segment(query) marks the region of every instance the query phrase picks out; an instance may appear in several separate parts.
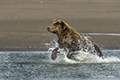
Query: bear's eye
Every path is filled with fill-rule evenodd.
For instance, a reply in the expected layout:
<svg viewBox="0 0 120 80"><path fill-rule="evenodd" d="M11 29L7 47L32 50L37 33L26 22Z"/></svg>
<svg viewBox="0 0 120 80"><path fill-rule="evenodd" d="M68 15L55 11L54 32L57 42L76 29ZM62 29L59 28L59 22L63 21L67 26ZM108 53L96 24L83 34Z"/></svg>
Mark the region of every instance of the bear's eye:
<svg viewBox="0 0 120 80"><path fill-rule="evenodd" d="M56 24L53 25L56 26Z"/></svg>

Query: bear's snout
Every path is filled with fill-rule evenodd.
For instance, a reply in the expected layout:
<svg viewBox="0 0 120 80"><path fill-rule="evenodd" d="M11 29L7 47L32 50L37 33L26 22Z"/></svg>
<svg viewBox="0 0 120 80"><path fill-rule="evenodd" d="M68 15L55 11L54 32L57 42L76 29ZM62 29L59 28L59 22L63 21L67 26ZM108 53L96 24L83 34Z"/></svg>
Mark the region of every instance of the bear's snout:
<svg viewBox="0 0 120 80"><path fill-rule="evenodd" d="M47 30L49 31L50 29L48 26Z"/></svg>

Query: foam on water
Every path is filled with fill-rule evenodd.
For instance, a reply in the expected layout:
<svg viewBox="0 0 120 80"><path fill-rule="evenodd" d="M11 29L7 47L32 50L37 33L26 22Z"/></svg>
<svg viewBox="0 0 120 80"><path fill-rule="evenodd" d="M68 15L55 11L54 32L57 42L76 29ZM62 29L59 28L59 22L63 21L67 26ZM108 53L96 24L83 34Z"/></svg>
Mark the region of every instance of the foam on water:
<svg viewBox="0 0 120 80"><path fill-rule="evenodd" d="M98 35L111 36L120 36L120 34L118 33L80 33L78 34L87 35Z"/></svg>
<svg viewBox="0 0 120 80"><path fill-rule="evenodd" d="M67 54L63 49L59 49L60 54L58 54L58 56L56 60L54 61L51 59L52 50L54 50L57 46L58 48L58 44L56 40L54 40L49 44L49 48L51 44L52 46L53 47L48 49L50 50L48 50L50 54L49 57L53 62L62 62L64 61L68 63L115 63L120 62L120 58L116 57L118 56L111 55L107 56L107 54L108 54L110 53L106 53L103 49L102 53L103 51L103 55L106 54L106 56L105 55L103 60L103 58L93 54L88 53L90 52L85 52L82 50L74 52L75 55L73 55L75 58L75 60L67 58L67 57L66 53ZM116 53L112 53L110 54L114 54Z"/></svg>

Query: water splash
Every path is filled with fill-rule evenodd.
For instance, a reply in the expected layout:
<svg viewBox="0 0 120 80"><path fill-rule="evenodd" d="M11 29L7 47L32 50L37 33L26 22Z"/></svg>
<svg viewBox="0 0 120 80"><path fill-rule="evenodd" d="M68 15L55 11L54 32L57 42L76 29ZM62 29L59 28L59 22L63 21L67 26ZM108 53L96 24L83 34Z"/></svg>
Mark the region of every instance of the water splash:
<svg viewBox="0 0 120 80"><path fill-rule="evenodd" d="M80 51L76 52L79 54L75 55L75 57L78 61L73 60L69 59L65 56L64 60L67 62L72 63L115 63L120 62L120 58L119 58L115 56L104 57L104 59L96 55L91 54L88 52ZM103 53L104 55L104 52Z"/></svg>
<svg viewBox="0 0 120 80"><path fill-rule="evenodd" d="M103 50L102 49L103 55L107 55L103 57L105 58L104 59L96 55L92 54L91 54L88 52L84 52L83 50L77 51L76 51L73 53L70 54L76 54L72 56L76 57L75 58L75 60L67 58L67 53L63 50L65 49L59 49L60 54L59 52L57 59L54 61L53 62L57 63L65 61L65 62L70 63L115 63L120 62L120 58L116 57L118 56L112 55L113 53L116 54L114 52L112 53L111 54ZM51 57L52 51L53 50L57 47L59 46L56 40L55 40L51 41L51 43L49 44L49 48L50 46L53 47L48 49L49 53L50 53L49 57L52 61ZM110 56L107 56L108 55Z"/></svg>

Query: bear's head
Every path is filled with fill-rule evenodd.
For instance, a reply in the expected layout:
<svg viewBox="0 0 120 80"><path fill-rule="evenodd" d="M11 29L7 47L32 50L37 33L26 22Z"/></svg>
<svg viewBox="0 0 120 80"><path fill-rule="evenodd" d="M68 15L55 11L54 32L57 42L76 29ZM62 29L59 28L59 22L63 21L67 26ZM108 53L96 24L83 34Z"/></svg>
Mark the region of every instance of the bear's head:
<svg viewBox="0 0 120 80"><path fill-rule="evenodd" d="M65 22L61 20L58 20L54 19L53 22L52 26L48 27L47 29L48 31L53 33L58 34L58 33L63 31L65 27Z"/></svg>

